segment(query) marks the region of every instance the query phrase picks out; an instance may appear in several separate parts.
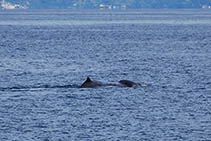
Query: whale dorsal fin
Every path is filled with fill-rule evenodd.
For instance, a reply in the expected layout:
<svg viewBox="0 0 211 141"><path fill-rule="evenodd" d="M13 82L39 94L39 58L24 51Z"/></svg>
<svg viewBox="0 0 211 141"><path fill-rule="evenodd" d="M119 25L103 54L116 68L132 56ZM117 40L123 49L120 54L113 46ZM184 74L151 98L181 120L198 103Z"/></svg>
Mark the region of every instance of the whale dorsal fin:
<svg viewBox="0 0 211 141"><path fill-rule="evenodd" d="M87 78L80 87L81 88L87 88L91 87L93 81L88 77Z"/></svg>
<svg viewBox="0 0 211 141"><path fill-rule="evenodd" d="M85 82L92 82L92 81L88 76Z"/></svg>

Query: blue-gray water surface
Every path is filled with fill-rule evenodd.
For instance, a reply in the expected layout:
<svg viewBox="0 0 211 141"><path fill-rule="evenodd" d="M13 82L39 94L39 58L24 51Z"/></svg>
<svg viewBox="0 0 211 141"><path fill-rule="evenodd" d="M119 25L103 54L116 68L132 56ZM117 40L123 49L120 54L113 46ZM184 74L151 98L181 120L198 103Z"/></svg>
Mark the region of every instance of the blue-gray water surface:
<svg viewBox="0 0 211 141"><path fill-rule="evenodd" d="M106 141L111 140L115 141L172 140L211 141L211 10L160 10L114 11L90 11L52 10L1 10L0 15L0 141L68 141L72 140L81 141ZM136 82L146 82L150 86L126 88L112 86L93 88L77 88L88 76L93 79L107 83L116 83L123 78Z"/></svg>

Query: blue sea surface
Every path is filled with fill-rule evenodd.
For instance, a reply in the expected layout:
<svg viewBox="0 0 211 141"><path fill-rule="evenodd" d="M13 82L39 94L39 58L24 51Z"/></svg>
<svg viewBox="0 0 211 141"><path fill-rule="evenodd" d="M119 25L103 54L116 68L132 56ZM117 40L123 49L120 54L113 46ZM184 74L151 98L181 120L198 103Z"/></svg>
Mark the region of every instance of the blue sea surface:
<svg viewBox="0 0 211 141"><path fill-rule="evenodd" d="M109 141L136 141L153 140L158 141L168 140L211 141L211 10L147 10L101 11L91 10L85 11L57 10L1 10L0 15L0 141ZM110 83L116 83L120 80L125 79L137 82L142 82L150 84L149 86L127 88L111 86L94 88L78 88L85 80L87 76L94 80Z"/></svg>

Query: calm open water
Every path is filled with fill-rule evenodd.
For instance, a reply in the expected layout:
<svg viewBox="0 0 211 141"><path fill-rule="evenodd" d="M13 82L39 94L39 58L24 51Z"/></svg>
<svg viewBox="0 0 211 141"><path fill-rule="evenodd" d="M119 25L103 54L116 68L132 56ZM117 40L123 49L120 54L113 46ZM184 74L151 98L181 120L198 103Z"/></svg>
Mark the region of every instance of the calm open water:
<svg viewBox="0 0 211 141"><path fill-rule="evenodd" d="M72 140L81 141L106 141L111 140L115 141L172 140L211 141L211 10L151 10L129 11L101 11L39 10L26 10L24 11L0 11L0 141L68 141ZM98 81L115 83L122 79L127 79L136 82L143 82L151 84L150 86L129 88L105 87L82 89L77 88L88 76Z"/></svg>

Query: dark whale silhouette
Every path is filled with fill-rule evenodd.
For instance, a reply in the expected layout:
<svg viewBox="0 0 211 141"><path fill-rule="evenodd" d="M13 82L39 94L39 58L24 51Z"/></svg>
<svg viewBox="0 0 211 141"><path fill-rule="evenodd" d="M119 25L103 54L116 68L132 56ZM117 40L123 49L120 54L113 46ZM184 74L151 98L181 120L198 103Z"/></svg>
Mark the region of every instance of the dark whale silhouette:
<svg viewBox="0 0 211 141"><path fill-rule="evenodd" d="M80 87L81 88L92 88L102 86L112 86L127 87L131 87L139 85L140 86L147 86L147 84L145 83L137 83L127 80L120 80L119 83L116 84L112 83L104 83L97 81L95 81L91 80L88 76L87 78L82 84Z"/></svg>

